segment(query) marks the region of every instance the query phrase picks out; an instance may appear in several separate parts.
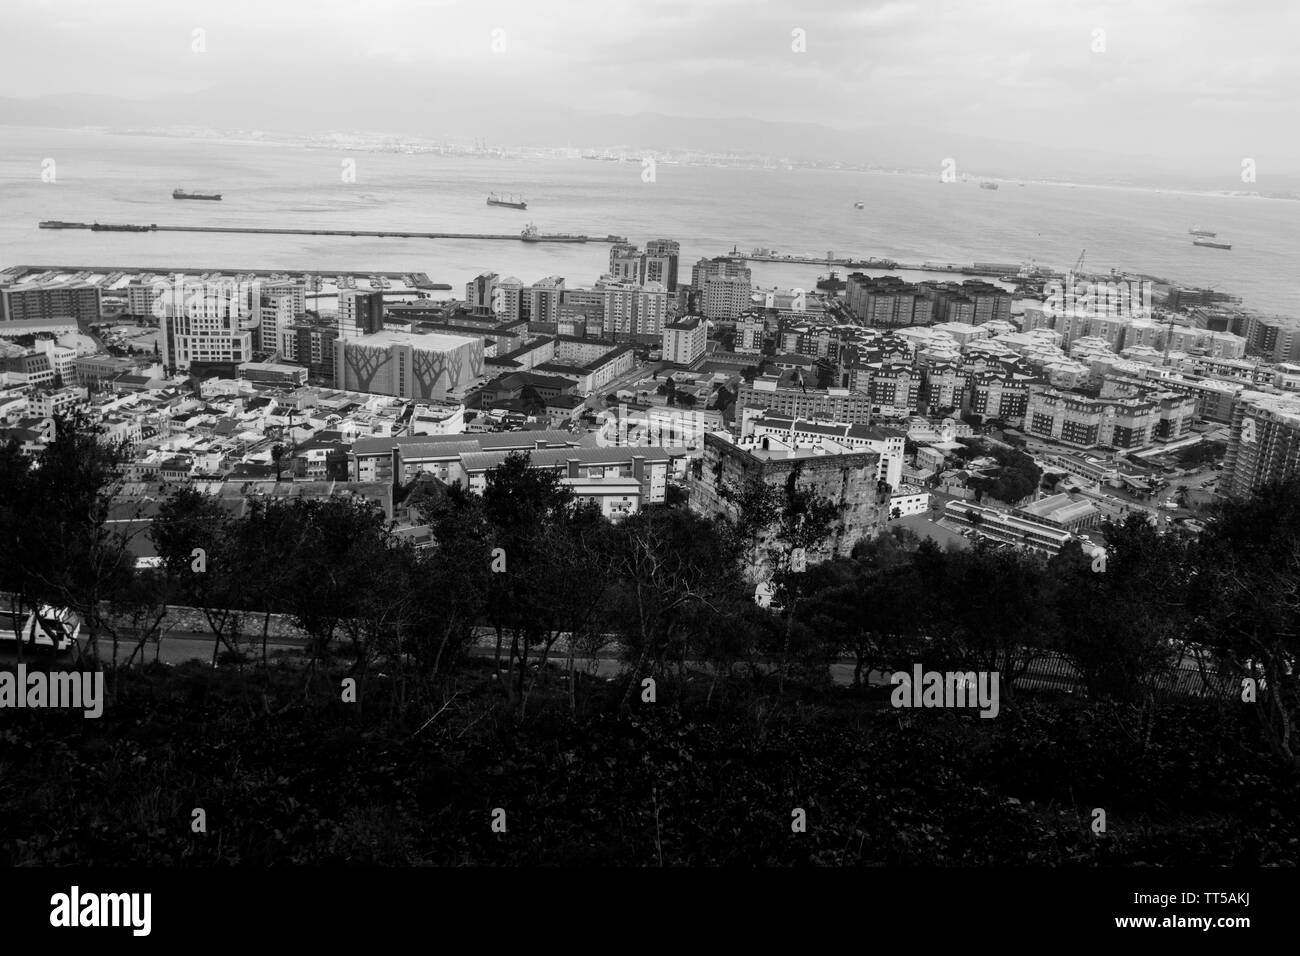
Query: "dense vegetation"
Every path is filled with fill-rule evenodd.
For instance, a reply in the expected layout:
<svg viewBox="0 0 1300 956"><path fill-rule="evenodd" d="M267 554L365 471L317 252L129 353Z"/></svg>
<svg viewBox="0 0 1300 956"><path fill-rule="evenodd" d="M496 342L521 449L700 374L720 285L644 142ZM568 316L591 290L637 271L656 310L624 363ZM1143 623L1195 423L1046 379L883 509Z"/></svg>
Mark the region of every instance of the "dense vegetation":
<svg viewBox="0 0 1300 956"><path fill-rule="evenodd" d="M1042 471L1029 455L999 443L980 438L958 440L963 447L955 453L965 462L981 457L990 457L996 460L998 468L990 475L970 478L969 485L977 492L977 499L986 495L1006 504L1017 504L1036 490L1042 477Z"/></svg>
<svg viewBox="0 0 1300 956"><path fill-rule="evenodd" d="M660 505L615 524L573 501L556 477L509 458L478 496L432 485L417 492L436 545L419 551L392 533L378 511L358 499L255 501L239 519L192 490L176 490L149 529L164 563L152 572L133 571L123 523L107 523L117 454L69 422L33 468L13 446L0 453L0 588L13 596L13 613L40 601L73 606L93 643L116 643L142 660L168 602L203 610L220 667L112 666L104 718L57 711L6 710L0 732L0 863L285 863L964 864L1175 863L1295 865L1299 860L1296 639L1300 600L1300 484L1217 509L1200 540L1159 534L1138 519L1110 528L1104 574L1077 549L1048 560L988 545L946 553L895 528L851 557L803 568L800 558L827 534L835 509L796 486L731 488L734 520ZM989 721L968 710L896 710L871 674L920 664L928 669L995 670L1002 674L1000 715ZM268 614L288 613L311 638L300 659L265 653ZM772 572L773 609L758 608L745 569L761 555ZM1070 678L1045 691L1026 681L1045 660L1064 662ZM593 677L600 657L622 658L619 677ZM832 684L829 665L848 661L849 687ZM1203 675L1194 693L1172 678L1191 669ZM208 833L191 832L191 811L205 809ZM807 833L791 832L793 809L807 812ZM343 702L341 680L356 680L356 702ZM490 828L494 808L506 810L506 833ZM1095 809L1106 810L1107 831L1094 833Z"/></svg>

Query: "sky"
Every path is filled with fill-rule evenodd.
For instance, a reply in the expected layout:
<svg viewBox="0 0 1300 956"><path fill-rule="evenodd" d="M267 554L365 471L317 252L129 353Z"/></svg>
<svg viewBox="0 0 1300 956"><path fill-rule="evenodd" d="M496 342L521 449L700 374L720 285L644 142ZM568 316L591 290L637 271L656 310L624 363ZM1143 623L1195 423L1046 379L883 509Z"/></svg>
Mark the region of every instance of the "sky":
<svg viewBox="0 0 1300 956"><path fill-rule="evenodd" d="M842 129L919 130L938 139L975 137L1124 156L1158 156L1193 167L1235 168L1248 157L1263 167L1300 174L1300 59L1291 52L1300 29L1300 4L1291 0L1145 0L1105 3L1064 0L711 0L346 0L4 0L0 96L27 98L58 94L95 94L144 100L191 95L249 111L272 104L287 115L334 110L341 127L362 128L367 113L412 120L480 113L562 118L565 111L812 123Z"/></svg>

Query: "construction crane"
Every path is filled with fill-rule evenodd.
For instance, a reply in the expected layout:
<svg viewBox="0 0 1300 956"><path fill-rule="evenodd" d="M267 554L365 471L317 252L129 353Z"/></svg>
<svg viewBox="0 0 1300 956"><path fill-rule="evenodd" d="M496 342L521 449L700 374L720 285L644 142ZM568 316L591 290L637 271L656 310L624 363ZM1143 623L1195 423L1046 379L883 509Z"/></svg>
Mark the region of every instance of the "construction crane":
<svg viewBox="0 0 1300 956"><path fill-rule="evenodd" d="M1081 251L1081 253L1072 270L1073 274L1081 276L1086 252L1086 248Z"/></svg>

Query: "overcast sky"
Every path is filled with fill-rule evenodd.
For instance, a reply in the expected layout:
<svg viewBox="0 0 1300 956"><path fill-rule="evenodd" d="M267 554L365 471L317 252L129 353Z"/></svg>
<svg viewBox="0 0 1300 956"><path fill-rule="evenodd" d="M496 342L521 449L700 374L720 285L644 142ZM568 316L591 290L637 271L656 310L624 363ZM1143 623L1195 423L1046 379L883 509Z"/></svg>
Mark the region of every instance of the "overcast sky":
<svg viewBox="0 0 1300 956"><path fill-rule="evenodd" d="M902 123L962 134L1161 155L1267 157L1300 172L1300 57L1293 52L1300 29L1300 3L1290 0L1148 0L1108 3L1061 0L769 0L467 0L111 0L4 0L0 95L30 97L56 93L94 93L136 98L211 90L236 97L255 91L282 97L286 106L335 97L349 109L379 95L415 111L436 110L443 101L492 109L511 98L594 111L815 122L838 127ZM806 53L791 50L795 29L806 31ZM205 52L193 51L195 29L203 29Z"/></svg>

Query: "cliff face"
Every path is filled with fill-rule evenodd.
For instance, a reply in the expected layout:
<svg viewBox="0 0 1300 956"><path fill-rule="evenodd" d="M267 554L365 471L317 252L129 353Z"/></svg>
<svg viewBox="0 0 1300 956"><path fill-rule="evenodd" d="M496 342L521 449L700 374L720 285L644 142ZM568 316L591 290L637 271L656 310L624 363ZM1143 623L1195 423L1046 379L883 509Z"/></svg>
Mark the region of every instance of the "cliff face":
<svg viewBox="0 0 1300 956"><path fill-rule="evenodd" d="M705 515L724 514L733 519L737 516L735 504L721 497L720 488L741 489L751 478L758 477L770 486L784 488L791 473L796 472L796 486L839 505L841 510L832 535L822 548L807 554L808 563L817 563L838 556L847 558L858 541L875 536L883 530L888 512L888 492L881 493L876 477L880 456L874 452L857 452L839 455L803 455L793 458L763 458L714 435L705 435L704 448L698 475L691 482L689 504L692 510ZM754 582L770 577L771 562L764 553L763 542L770 540L774 528L760 538L759 556L748 572Z"/></svg>

